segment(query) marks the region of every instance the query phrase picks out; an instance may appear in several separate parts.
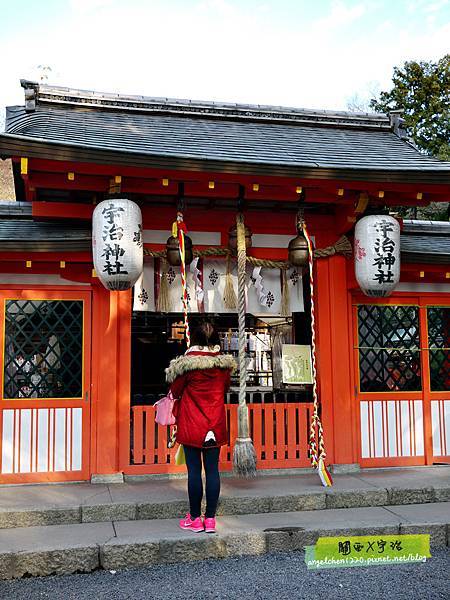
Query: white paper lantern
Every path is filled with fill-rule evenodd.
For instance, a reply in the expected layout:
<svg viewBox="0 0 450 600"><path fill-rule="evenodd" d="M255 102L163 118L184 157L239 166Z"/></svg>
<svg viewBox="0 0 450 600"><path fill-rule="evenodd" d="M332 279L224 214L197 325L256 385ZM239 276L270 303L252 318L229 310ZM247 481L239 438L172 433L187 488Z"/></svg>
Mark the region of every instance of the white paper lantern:
<svg viewBox="0 0 450 600"><path fill-rule="evenodd" d="M110 199L102 202L96 206L93 215L93 234L92 239L94 266L98 277L104 286L110 290L126 290L132 287L143 271L143 253L142 220L141 210L137 204L127 199Z"/></svg>
<svg viewBox="0 0 450 600"><path fill-rule="evenodd" d="M372 297L386 297L393 291L400 279L400 227L398 221L389 215L370 215L359 220L355 228L355 274L359 285L365 294Z"/></svg>

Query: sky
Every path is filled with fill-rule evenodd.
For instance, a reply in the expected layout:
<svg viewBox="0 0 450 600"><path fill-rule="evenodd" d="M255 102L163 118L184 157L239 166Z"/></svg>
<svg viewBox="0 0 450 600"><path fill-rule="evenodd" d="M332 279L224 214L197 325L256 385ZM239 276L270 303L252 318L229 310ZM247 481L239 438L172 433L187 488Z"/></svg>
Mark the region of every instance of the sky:
<svg viewBox="0 0 450 600"><path fill-rule="evenodd" d="M375 91L389 89L393 68L407 60L437 60L450 50L450 0L4 0L0 0L0 109L6 105L24 104L19 78L38 80L47 76L46 83L84 89L127 94L345 110L355 94L363 101Z"/></svg>

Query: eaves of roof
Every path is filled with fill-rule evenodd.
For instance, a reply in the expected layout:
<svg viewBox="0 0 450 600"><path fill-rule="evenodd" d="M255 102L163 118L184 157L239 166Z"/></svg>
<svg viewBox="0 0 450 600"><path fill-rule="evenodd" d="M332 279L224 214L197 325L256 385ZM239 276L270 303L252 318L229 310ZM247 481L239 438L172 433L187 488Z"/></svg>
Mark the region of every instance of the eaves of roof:
<svg viewBox="0 0 450 600"><path fill-rule="evenodd" d="M294 164L262 163L257 161L215 160L205 156L198 158L184 156L181 152L176 156L138 152L125 148L119 150L97 147L89 147L85 145L71 142L60 142L28 136L4 133L0 135L0 157L26 156L52 160L109 164L136 167L214 173L223 173L241 175L263 175L277 177L362 181L372 182L424 184L448 184L450 193L450 167L441 169L392 169L318 167L314 165L300 166Z"/></svg>

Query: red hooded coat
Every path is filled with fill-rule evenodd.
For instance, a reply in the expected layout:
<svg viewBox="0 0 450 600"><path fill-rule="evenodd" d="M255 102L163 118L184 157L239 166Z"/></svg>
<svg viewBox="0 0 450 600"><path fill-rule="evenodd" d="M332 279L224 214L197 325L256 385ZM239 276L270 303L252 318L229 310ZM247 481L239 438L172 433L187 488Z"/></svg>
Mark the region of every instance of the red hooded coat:
<svg viewBox="0 0 450 600"><path fill-rule="evenodd" d="M232 356L221 354L217 352L205 352L192 348L188 353L173 360L166 370L166 380L170 384L170 389L174 397L180 399L175 405L174 410L177 427L177 441L182 444L195 447L202 447L206 435L209 430L213 430L218 447L227 443L226 417L225 413L224 398L230 384L230 376L236 365Z"/></svg>

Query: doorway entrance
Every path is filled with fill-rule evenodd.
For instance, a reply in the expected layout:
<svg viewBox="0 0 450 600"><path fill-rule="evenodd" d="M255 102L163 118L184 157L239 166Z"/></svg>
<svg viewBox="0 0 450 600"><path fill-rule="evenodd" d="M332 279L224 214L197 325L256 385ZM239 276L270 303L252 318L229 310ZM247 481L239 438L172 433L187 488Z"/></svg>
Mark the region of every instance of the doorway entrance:
<svg viewBox="0 0 450 600"><path fill-rule="evenodd" d="M90 478L89 452L90 444L90 398L91 298L89 292L29 289L0 291L0 329L3 357L0 376L0 483L11 483L85 480Z"/></svg>
<svg viewBox="0 0 450 600"><path fill-rule="evenodd" d="M447 298L427 296L391 298L384 304L372 304L366 299L354 305L355 388L360 426L360 460L362 466L415 465L450 463L450 306Z"/></svg>

